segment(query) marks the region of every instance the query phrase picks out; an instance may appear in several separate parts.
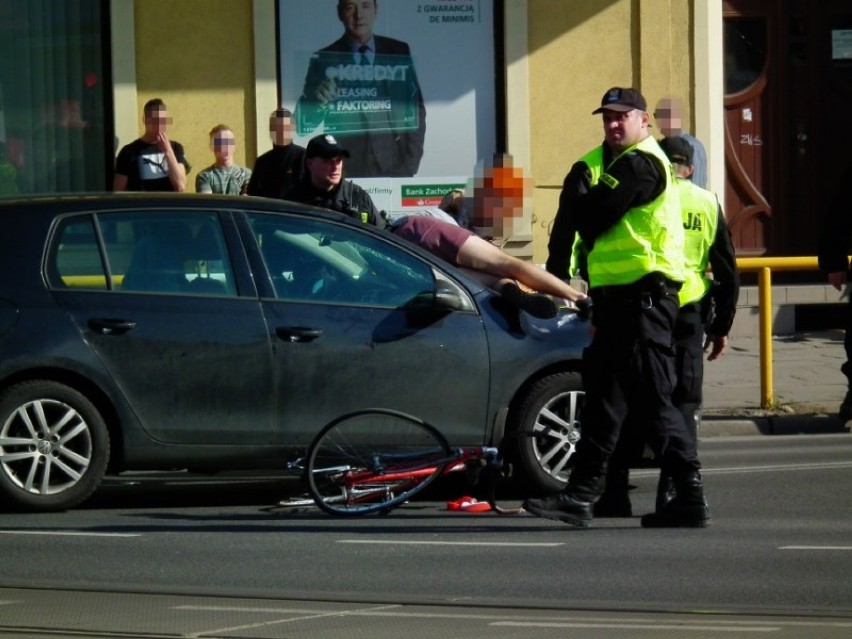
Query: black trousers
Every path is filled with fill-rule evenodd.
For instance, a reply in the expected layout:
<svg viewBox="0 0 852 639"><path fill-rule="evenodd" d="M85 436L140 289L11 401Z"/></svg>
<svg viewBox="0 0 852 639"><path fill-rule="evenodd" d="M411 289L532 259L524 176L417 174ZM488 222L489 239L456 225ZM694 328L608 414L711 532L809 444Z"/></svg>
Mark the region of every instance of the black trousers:
<svg viewBox="0 0 852 639"><path fill-rule="evenodd" d="M852 294L850 294L849 301L846 312L846 323L845 338L844 342L846 355L846 362L841 366L841 370L846 376L848 380L850 389L852 389Z"/></svg>
<svg viewBox="0 0 852 639"><path fill-rule="evenodd" d="M586 395L583 413L583 435L580 440L566 491L581 499L593 501L601 491L601 481L610 457L614 452L627 416L635 417L628 427L642 429L642 438L647 437L665 472L677 480L700 470L694 435L673 403L677 377L675 372L674 325L679 310L675 290L661 296L657 287L644 292L628 287L622 292L608 290L606 294L593 289L595 335L583 358L583 382Z"/></svg>
<svg viewBox="0 0 852 639"><path fill-rule="evenodd" d="M672 399L674 404L682 414L687 428L693 440L697 440L700 412L703 401L702 391L704 366L704 326L700 306L695 303L679 310L674 329L676 384Z"/></svg>
<svg viewBox="0 0 852 639"><path fill-rule="evenodd" d="M700 304L692 304L679 309L673 332L676 382L672 395L672 402L681 414L688 432L697 446L697 437L703 398L704 321ZM624 473L617 486L618 490L627 490L627 473L630 467L640 465L643 460L646 442L651 441L648 427L643 421L643 411L631 406L631 410L622 427L617 445L608 462L608 483L615 473Z"/></svg>

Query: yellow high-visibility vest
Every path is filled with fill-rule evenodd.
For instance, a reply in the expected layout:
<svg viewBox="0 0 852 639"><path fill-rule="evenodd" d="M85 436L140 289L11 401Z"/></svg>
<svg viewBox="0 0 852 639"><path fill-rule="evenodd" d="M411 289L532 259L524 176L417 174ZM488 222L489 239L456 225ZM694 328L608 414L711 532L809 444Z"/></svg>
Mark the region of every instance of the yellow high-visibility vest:
<svg viewBox="0 0 852 639"><path fill-rule="evenodd" d="M656 158L664 169L666 185L661 194L651 202L629 209L619 221L595 240L594 246L588 256L590 287L631 284L651 272L657 272L674 281L683 282L685 278L684 257L684 236L678 192L673 183L674 178L670 162L654 138L648 136L637 144L623 151L609 166L613 165L628 154L637 151L643 152ZM613 188L617 188L617 180L605 172L599 176L598 183L608 184Z"/></svg>
<svg viewBox="0 0 852 639"><path fill-rule="evenodd" d="M718 223L718 202L715 194L699 187L687 179L678 178L674 181L680 197L685 240L684 245L686 279L679 293L680 306L701 300L710 288L711 281L706 274L709 258L710 249L715 239Z"/></svg>

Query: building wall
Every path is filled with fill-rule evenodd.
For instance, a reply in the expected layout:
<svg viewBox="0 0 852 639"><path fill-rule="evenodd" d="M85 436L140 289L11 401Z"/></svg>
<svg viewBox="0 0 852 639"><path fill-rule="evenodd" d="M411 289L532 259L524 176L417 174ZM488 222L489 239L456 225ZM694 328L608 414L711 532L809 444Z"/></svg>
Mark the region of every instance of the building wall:
<svg viewBox="0 0 852 639"><path fill-rule="evenodd" d="M530 131L530 168L535 184L533 211L533 260L538 263L546 262L549 233L557 208L562 182L574 161L603 140L601 118L590 114L600 103L601 96L610 86L633 86L639 88L648 100L650 112L659 98L674 95L684 99L685 123L691 129L693 76L692 65L691 1L673 0L528 0L529 75Z"/></svg>
<svg viewBox="0 0 852 639"><path fill-rule="evenodd" d="M695 7L720 4L718 0L506 0L508 151L535 184L532 208L533 260L541 264L546 260L548 239L564 175L579 156L602 140L600 117L590 115L609 86L638 86L647 97L650 111L658 98L672 94L684 99L687 127L701 134L695 127L695 66L693 54ZM278 105L275 84L275 0L136 0L131 14L123 0L112 0L114 47L117 145L124 145L141 132L141 107L151 96L164 98L174 118L171 135L184 144L193 167L189 189L194 190L194 175L213 161L206 133L220 121L232 126L238 138L236 162L252 166L255 156L269 148L266 115ZM133 64L121 64L122 51L134 48ZM713 140L704 140L711 154Z"/></svg>
<svg viewBox="0 0 852 639"><path fill-rule="evenodd" d="M225 123L234 130L238 143L234 160L241 165L252 164L257 151L254 69L253 4L251 0L136 0L133 15L135 39L136 105L136 136L142 132L141 114L144 103L155 96L165 101L173 118L169 131L170 137L182 143L192 167L188 182L188 191L194 191L195 175L213 162L208 133L215 124ZM129 140L119 140L119 146L127 144Z"/></svg>

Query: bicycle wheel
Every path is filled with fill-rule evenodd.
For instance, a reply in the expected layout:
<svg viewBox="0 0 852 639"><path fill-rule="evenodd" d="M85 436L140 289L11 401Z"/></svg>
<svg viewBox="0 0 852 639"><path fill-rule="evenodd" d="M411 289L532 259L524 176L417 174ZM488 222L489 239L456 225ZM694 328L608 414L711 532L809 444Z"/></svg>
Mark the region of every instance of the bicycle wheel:
<svg viewBox="0 0 852 639"><path fill-rule="evenodd" d="M386 511L402 503L434 481L454 458L446 439L436 428L415 417L395 411L383 409L370 409L348 413L327 424L314 439L308 450L306 471L310 493L319 507L330 514L351 516Z"/></svg>

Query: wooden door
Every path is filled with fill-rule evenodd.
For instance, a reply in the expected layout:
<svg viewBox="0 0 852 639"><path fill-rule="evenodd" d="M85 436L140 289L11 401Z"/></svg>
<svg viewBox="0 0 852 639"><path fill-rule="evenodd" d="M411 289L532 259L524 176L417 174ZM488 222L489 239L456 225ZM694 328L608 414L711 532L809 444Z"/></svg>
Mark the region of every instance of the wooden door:
<svg viewBox="0 0 852 639"><path fill-rule="evenodd" d="M774 0L731 0L724 3L725 75L725 157L726 171L725 210L737 252L741 255L760 255L768 252L773 245L772 236L784 208L773 193L774 180L778 173L777 137L774 133L777 115L772 105L777 104L778 82L773 73L778 65L772 48L778 31Z"/></svg>
<svg viewBox="0 0 852 639"><path fill-rule="evenodd" d="M785 225L783 240L787 255L815 255L823 215L838 192L850 192L852 185L842 183L852 172L852 132L848 119L852 106L852 3L847 0L820 0L820 2L795 2L786 17L787 25L788 76L787 101L788 109L784 133L790 150L787 156L789 181L785 184L790 205L789 223Z"/></svg>
<svg viewBox="0 0 852 639"><path fill-rule="evenodd" d="M725 157L727 176L724 205L738 255L815 255L822 215L846 166L850 163L851 129L837 119L852 106L852 4L846 0L725 0L723 7L725 34Z"/></svg>

